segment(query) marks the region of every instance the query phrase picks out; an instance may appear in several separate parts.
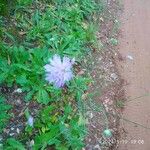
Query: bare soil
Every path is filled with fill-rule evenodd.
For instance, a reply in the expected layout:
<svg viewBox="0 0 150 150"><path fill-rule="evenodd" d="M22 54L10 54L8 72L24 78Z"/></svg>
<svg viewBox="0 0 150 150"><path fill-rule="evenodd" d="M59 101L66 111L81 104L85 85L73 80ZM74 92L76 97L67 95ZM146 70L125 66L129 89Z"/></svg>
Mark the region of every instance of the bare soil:
<svg viewBox="0 0 150 150"><path fill-rule="evenodd" d="M126 134L121 136L123 137L119 141L119 146L118 150L150 150L150 99L149 95L150 91L150 0L123 0L124 6L124 12L122 18L122 26L121 28L122 32L122 36L120 42L119 50L124 59L126 58L124 62L120 62L120 71L123 77L128 83L125 87L125 91L127 99L125 103L125 108L123 114L124 119L122 120L121 127L124 128Z"/></svg>
<svg viewBox="0 0 150 150"><path fill-rule="evenodd" d="M120 75L118 71L117 64L118 61L122 61L122 57L118 52L118 47L112 44L110 41L111 38L117 39L119 34L119 30L113 31L116 27L116 23L121 10L118 0L109 0L107 3L107 8L103 15L99 16L100 24L99 31L97 34L98 44L103 46L99 49L93 50L93 53L86 58L86 65L86 70L88 70L94 81L92 85L90 86L90 90L88 91L91 95L90 100L91 98L91 104L88 99L87 105L88 111L87 109L88 121L88 135L86 138L86 145L85 150L116 150L117 142L119 138L119 134L118 130L119 122L120 106L117 105L118 100L124 99L124 92L123 88L124 80L122 80ZM108 138L103 135L103 132L108 128L112 132L112 136Z"/></svg>

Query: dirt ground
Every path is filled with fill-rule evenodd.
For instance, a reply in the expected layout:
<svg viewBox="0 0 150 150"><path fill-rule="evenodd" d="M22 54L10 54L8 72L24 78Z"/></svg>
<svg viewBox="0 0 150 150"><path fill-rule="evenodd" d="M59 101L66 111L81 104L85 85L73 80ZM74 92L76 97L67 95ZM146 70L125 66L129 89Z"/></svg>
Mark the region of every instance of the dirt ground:
<svg viewBox="0 0 150 150"><path fill-rule="evenodd" d="M117 29L116 29L118 21L118 14L121 10L118 0L110 0L107 4L107 8L103 15L99 16L100 22L99 32L97 32L97 39L100 44L104 45L99 49L97 49L86 59L89 60L85 65L87 69L92 77L93 81L88 91L90 95L87 99L87 103L88 129L88 134L85 141L86 142L86 146L84 150L116 150L116 142L119 137L118 129L119 123L119 119L117 116L120 112L120 108L117 107L117 100L124 98L124 91L122 88L123 81L122 81L116 66L116 60L118 61L120 60L120 56L118 53L116 45L111 44L110 39L113 38L117 39L118 33ZM112 136L110 138L106 138L102 133L108 128L112 132ZM91 99L91 104L90 102Z"/></svg>
<svg viewBox="0 0 150 150"><path fill-rule="evenodd" d="M125 108L123 114L125 120L121 122L121 127L123 127L126 133L125 138L123 135L119 142L119 146L118 150L150 150L150 93L150 36L150 0L123 0L124 6L124 12L122 16L122 25L121 29L122 33L122 37L120 39L120 43L119 50L121 54L125 59L123 63L121 62L120 72L128 84L125 87L125 91L127 99L125 103Z"/></svg>

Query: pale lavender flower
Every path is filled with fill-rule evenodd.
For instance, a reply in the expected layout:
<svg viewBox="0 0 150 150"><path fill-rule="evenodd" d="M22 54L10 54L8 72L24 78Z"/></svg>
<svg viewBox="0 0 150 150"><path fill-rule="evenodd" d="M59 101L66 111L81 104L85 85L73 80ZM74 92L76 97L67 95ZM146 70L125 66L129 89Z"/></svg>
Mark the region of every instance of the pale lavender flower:
<svg viewBox="0 0 150 150"><path fill-rule="evenodd" d="M64 86L66 82L70 81L73 77L72 66L74 64L75 60L73 58L72 60L67 57L63 57L62 61L59 55L55 55L50 60L49 59L50 63L44 66L46 73L46 78L45 78L49 83L53 83L57 88L63 87Z"/></svg>
<svg viewBox="0 0 150 150"><path fill-rule="evenodd" d="M34 120L32 116L30 115L28 119L27 124L32 127L33 127Z"/></svg>

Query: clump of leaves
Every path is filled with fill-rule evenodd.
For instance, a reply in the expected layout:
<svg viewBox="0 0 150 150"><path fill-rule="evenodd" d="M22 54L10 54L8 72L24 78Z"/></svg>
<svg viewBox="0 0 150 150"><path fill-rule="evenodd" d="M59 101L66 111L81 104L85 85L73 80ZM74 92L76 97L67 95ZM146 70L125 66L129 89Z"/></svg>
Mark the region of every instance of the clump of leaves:
<svg viewBox="0 0 150 150"><path fill-rule="evenodd" d="M56 106L55 105L51 105L46 107L41 111L36 123L35 127L39 129L40 133L40 134L35 137L35 143L34 148L37 149L41 148L43 149L50 146L53 147L54 147L59 150L64 149L70 149L68 148L76 149L80 149L84 146L83 142L85 134L85 126L84 128L85 123L83 119L82 120L82 115L74 111L70 105L66 105L62 108L61 109L60 107L61 111L57 110Z"/></svg>
<svg viewBox="0 0 150 150"><path fill-rule="evenodd" d="M110 43L114 46L118 45L118 40L114 38L111 38L110 41Z"/></svg>
<svg viewBox="0 0 150 150"><path fill-rule="evenodd" d="M6 103L4 97L0 96L0 133L2 133L2 132L10 117L10 114L8 114L9 109L10 111L11 106L7 104Z"/></svg>
<svg viewBox="0 0 150 150"><path fill-rule="evenodd" d="M0 15L2 15L6 14L8 10L6 9L8 9L7 6L7 1L5 0L0 0Z"/></svg>
<svg viewBox="0 0 150 150"><path fill-rule="evenodd" d="M15 6L16 2L16 0L10 0L12 1L6 0L0 0L0 17L2 15L3 16L7 16L8 17L11 13Z"/></svg>
<svg viewBox="0 0 150 150"><path fill-rule="evenodd" d="M82 58L90 51L92 46L88 47L88 45L94 45L96 40L95 33L95 28L92 22L92 16L98 8L96 1L92 0L35 0L37 1L29 0L17 0L15 9L11 15L11 17L6 19L1 16L0 21L2 22L1 33L2 41L0 44L0 84L6 84L7 86L11 86L15 84L20 87L21 87L22 91L26 93L25 101L35 100L44 105L43 108L39 113L38 117L34 118L35 122L32 128L26 127L23 137L24 140L20 139L23 143L27 142L26 136L29 135L29 137L34 139L35 144L32 146L35 150L40 148L44 149L48 147L53 147L59 150L80 149L84 146L83 141L85 133L85 121L81 110L83 105L82 96L87 89L87 84L91 81L88 79L80 76L76 76L76 72L74 79L69 82L63 89L56 89L53 85L49 84L45 81L44 65L48 63L48 61L54 54L58 54L62 57L67 56L70 58L75 58L77 62L82 62ZM10 139L5 142L6 144L5 149L9 148L18 149L24 149L23 145L15 139ZM99 8L102 9L103 5ZM1 113L4 114L5 111Z"/></svg>
<svg viewBox="0 0 150 150"><path fill-rule="evenodd" d="M38 102L46 104L53 99L52 95L61 95L60 91L57 90L49 85L46 84L44 76L44 66L52 56L52 55L56 53L62 56L67 55L72 58L75 57L77 61L81 61L81 59L87 50L89 50L86 45L90 43L94 43L95 38L94 34L95 32L92 28L92 24L90 25L84 21L84 17L93 12L94 12L96 6L94 1L88 1L84 3L81 1L67 1L41 2L40 1L34 2L30 0L23 2L28 3L34 3L33 6L29 5L25 5L25 6L15 10L14 16L15 22L15 29L20 31L14 31L14 33L10 33L4 23L3 26L3 39L6 39L1 43L0 50L1 48L0 61L1 61L0 68L1 73L0 76L0 83L7 83L8 86L12 86L13 84L17 84L22 87L22 90L27 92L26 99L27 101L35 98ZM17 5L22 5L22 1L23 0L19 0ZM41 9L33 8L35 6L42 6ZM22 40L17 41L19 36ZM16 33L20 33L16 37ZM51 3L51 5L47 4Z"/></svg>
<svg viewBox="0 0 150 150"><path fill-rule="evenodd" d="M25 150L25 148L22 143L13 138L8 138L6 142L2 147L3 149L8 150Z"/></svg>

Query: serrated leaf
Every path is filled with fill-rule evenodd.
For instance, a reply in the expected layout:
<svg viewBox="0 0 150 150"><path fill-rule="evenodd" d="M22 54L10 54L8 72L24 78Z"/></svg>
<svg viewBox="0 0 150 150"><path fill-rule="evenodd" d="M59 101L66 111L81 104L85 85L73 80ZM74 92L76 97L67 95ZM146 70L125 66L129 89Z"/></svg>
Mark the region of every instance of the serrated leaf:
<svg viewBox="0 0 150 150"><path fill-rule="evenodd" d="M31 100L35 92L36 91L32 90L30 92L29 91L25 97L26 102L27 101Z"/></svg>
<svg viewBox="0 0 150 150"><path fill-rule="evenodd" d="M9 138L7 141L8 144L14 149L21 150L25 150L25 148L22 143L21 144L18 140L17 142L14 138Z"/></svg>
<svg viewBox="0 0 150 150"><path fill-rule="evenodd" d="M7 32L4 32L8 38L10 38L14 43L15 41L15 40L14 36Z"/></svg>
<svg viewBox="0 0 150 150"><path fill-rule="evenodd" d="M36 98L37 96L37 101L40 103L47 104L50 100L50 98L46 90L40 89L38 92Z"/></svg>
<svg viewBox="0 0 150 150"><path fill-rule="evenodd" d="M46 133L42 133L41 135L36 136L35 141L35 143L34 148L37 149L38 149L44 145L47 146L45 145L49 145L58 144L55 142L58 142L58 140L56 140L58 135L59 135L59 130L58 126L53 126L51 129L51 131Z"/></svg>
<svg viewBox="0 0 150 150"><path fill-rule="evenodd" d="M26 75L20 75L22 76L18 76L16 80L17 83L23 86L24 85L28 82L26 78Z"/></svg>

